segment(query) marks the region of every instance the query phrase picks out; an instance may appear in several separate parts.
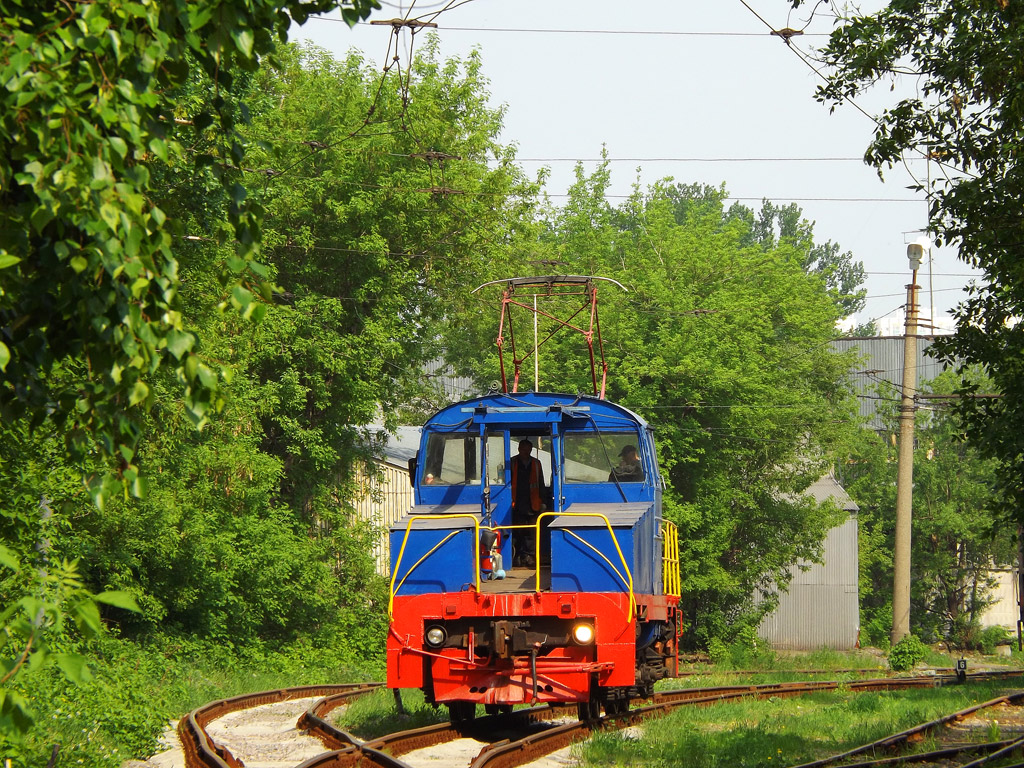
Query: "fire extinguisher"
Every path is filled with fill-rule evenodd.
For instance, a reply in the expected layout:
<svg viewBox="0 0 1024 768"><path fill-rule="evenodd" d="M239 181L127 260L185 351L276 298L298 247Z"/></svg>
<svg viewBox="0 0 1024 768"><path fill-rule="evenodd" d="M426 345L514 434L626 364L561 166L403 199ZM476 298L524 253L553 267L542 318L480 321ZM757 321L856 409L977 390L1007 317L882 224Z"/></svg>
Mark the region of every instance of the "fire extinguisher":
<svg viewBox="0 0 1024 768"><path fill-rule="evenodd" d="M482 573L487 575L487 579L502 579L506 576L502 566L502 558L500 553L501 545L501 535L499 531L485 530L481 532L479 553L480 559L480 568Z"/></svg>

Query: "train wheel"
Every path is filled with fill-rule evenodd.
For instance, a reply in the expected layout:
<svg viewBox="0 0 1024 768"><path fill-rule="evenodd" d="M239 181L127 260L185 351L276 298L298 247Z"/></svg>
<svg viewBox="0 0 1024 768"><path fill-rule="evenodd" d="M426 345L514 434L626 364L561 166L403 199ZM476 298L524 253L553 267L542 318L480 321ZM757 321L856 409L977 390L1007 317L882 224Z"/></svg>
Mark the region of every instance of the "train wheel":
<svg viewBox="0 0 1024 768"><path fill-rule="evenodd" d="M599 700L593 696L588 702L579 702L577 706L578 710L578 719L582 722L590 722L600 719L601 713L601 705Z"/></svg>
<svg viewBox="0 0 1024 768"><path fill-rule="evenodd" d="M476 711L476 706L474 702L459 701L457 702L452 702L447 705L449 709L449 718L452 725L457 726L469 723L475 719Z"/></svg>
<svg viewBox="0 0 1024 768"><path fill-rule="evenodd" d="M488 715L503 715L512 713L513 709L513 705L509 704L485 704L485 713Z"/></svg>
<svg viewBox="0 0 1024 768"><path fill-rule="evenodd" d="M606 701L604 707L606 715L615 716L625 714L629 712L630 706L630 702L628 698L617 698Z"/></svg>

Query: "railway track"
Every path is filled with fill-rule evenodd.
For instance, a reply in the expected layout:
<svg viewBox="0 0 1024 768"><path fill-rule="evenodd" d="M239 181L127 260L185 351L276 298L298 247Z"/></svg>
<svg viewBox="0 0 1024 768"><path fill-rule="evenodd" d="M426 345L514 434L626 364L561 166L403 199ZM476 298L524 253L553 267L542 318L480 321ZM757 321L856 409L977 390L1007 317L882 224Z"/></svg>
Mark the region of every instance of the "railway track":
<svg viewBox="0 0 1024 768"><path fill-rule="evenodd" d="M981 743L960 741L935 750L894 755L896 751L904 750L927 735L932 734L943 728L963 721L972 715L1005 706L1024 706L1024 692L1019 692L977 704L845 752L820 760L800 765L794 768L823 768L841 765L845 768L865 768L877 766L905 764L928 765L941 765L947 768L985 765L1016 752L1024 751L1024 734L1017 738ZM871 754L872 759L850 763L851 758ZM1019 761L1014 766L1022 765Z"/></svg>
<svg viewBox="0 0 1024 768"><path fill-rule="evenodd" d="M299 718L298 727L321 741L326 751L299 764L296 768L328 768L360 765L387 768L411 768L399 758L416 750L431 748L469 736L485 742L469 768L514 768L587 738L594 730L620 728L662 715L681 706L709 706L725 701L747 698L791 697L843 688L855 691L888 691L944 685L957 682L954 673L906 678L886 678L849 681L814 681L679 689L657 693L646 705L584 722L575 721L575 708L541 706L502 716L487 716L459 728L446 723L397 732L365 742L331 724L326 718L331 711L382 686L378 683L299 687L241 696L209 703L180 720L179 731L188 768L241 768L245 764L207 735L206 726L224 715L257 706L317 696L321 697ZM839 755L799 767L812 768L842 764L859 755L873 756L856 766L887 765L912 759L891 757L891 750L951 722L955 722L987 707L1024 704L1024 692L972 707ZM1024 747L1024 738L969 746L977 752L968 753L968 745L952 745L945 765L954 765L952 754L981 754L983 759ZM1022 676L1020 671L971 673L970 680L993 680ZM493 737L506 732L515 738ZM883 758L873 757L880 752L886 753Z"/></svg>

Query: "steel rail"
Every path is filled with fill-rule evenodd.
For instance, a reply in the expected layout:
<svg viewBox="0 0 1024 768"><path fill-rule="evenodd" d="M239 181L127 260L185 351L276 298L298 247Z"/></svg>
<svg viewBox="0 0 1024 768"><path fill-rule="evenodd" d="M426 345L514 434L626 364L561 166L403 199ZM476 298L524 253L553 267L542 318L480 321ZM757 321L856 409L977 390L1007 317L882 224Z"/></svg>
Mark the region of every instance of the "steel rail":
<svg viewBox="0 0 1024 768"><path fill-rule="evenodd" d="M365 742L331 725L324 718L330 711L353 698L383 686L379 683L308 686L245 695L212 702L183 717L178 729L188 768L241 768L241 764L226 748L216 745L204 730L209 722L231 712L255 706L311 696L326 695L303 714L298 723L332 750L303 762L298 768L350 767L363 762L387 768L410 768L396 756L478 732L485 733L496 724L518 720L543 721L565 708L557 706L537 707L503 716L489 716L457 728L445 723L397 732ZM896 690L914 687L936 687L959 682L955 674L845 681L810 681L695 688L658 692L650 704L590 721L560 724L517 740L506 740L485 746L472 764L472 768L510 768L588 737L596 729L639 722L681 706L707 706L743 698L787 697L845 688L856 691ZM871 750L890 748L931 727L955 720L987 707L1024 700L1024 691L980 704L830 758L795 768L813 768ZM969 673L972 681L1024 676L1021 669ZM1008 748L1011 743L998 743L992 749Z"/></svg>
<svg viewBox="0 0 1024 768"><path fill-rule="evenodd" d="M683 706L709 706L722 702L745 698L768 698L782 696L786 697L837 689L843 686L859 691L888 690L917 687L936 687L957 681L955 675L843 682L823 681L804 683L785 683L724 687L712 689L685 689L656 694L652 704L596 719L588 723L570 723L511 742L501 742L484 748L470 768L512 768L585 738L595 729L603 728L613 723L619 725L636 723L653 716L663 715L672 709ZM1000 676L1021 676L1022 671L999 673ZM991 678L992 674L976 673L973 677L980 679ZM810 768L811 764L798 768Z"/></svg>
<svg viewBox="0 0 1024 768"><path fill-rule="evenodd" d="M859 754L891 749L907 742L913 737L954 721L959 720L980 710L1003 704L1016 705L1024 700L1024 692L1017 692L965 708L861 746L826 758L796 766L793 768L820 768Z"/></svg>
<svg viewBox="0 0 1024 768"><path fill-rule="evenodd" d="M742 670L680 670L674 677L681 678L696 676L752 676L770 674L812 675L825 674L870 674L892 676L900 674L891 670L879 668L844 668L840 669L791 669L757 670L752 669ZM996 675L1017 674L1017 670L978 670L969 674L976 675ZM956 673L956 667L930 667L931 672L937 675L951 675Z"/></svg>
<svg viewBox="0 0 1024 768"><path fill-rule="evenodd" d="M336 684L294 687L242 695L214 701L194 710L180 720L177 731L183 750L186 767L191 768L241 768L242 764L224 747L218 745L210 738L205 729L210 722L232 712L267 704L316 696L347 694L351 696L361 695L382 686L382 683L359 683L355 684Z"/></svg>
<svg viewBox="0 0 1024 768"><path fill-rule="evenodd" d="M856 763L844 763L842 768L877 768L881 766L898 765L915 762L933 762L955 758L968 753L985 753L985 758L992 759L1004 748L1018 744L1020 740L1004 740L999 742L962 744L931 751L884 758Z"/></svg>
<svg viewBox="0 0 1024 768"><path fill-rule="evenodd" d="M652 704L606 716L587 722L568 723L515 741L503 742L485 747L471 765L471 768L512 768L588 737L593 730L605 728L612 724L621 725L637 723L650 717L662 715L673 709L683 706L709 706L722 702L745 698L768 698L778 696L793 696L821 691L834 690L843 684L836 682L811 682L736 686L707 689L686 689L655 694ZM906 683L894 687L909 687L908 685L933 685L932 679L918 680L907 678ZM892 680L881 680L871 681L882 687L891 686Z"/></svg>

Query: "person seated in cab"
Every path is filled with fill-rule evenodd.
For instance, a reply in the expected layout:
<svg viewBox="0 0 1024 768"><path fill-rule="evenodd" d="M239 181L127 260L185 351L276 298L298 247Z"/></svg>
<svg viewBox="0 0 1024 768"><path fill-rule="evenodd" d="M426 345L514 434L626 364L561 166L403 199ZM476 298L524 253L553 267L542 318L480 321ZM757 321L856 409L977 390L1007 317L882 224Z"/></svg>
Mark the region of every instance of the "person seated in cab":
<svg viewBox="0 0 1024 768"><path fill-rule="evenodd" d="M609 473L609 482L642 482L646 477L636 447L632 445L625 445L619 453L620 463Z"/></svg>
<svg viewBox="0 0 1024 768"><path fill-rule="evenodd" d="M511 460L512 525L534 525L539 515L543 510L545 490L543 469L540 461L532 456L533 444L529 439L522 439L518 445L518 455ZM515 528L512 537L514 553L513 566L528 567L536 567L535 530L530 528Z"/></svg>

